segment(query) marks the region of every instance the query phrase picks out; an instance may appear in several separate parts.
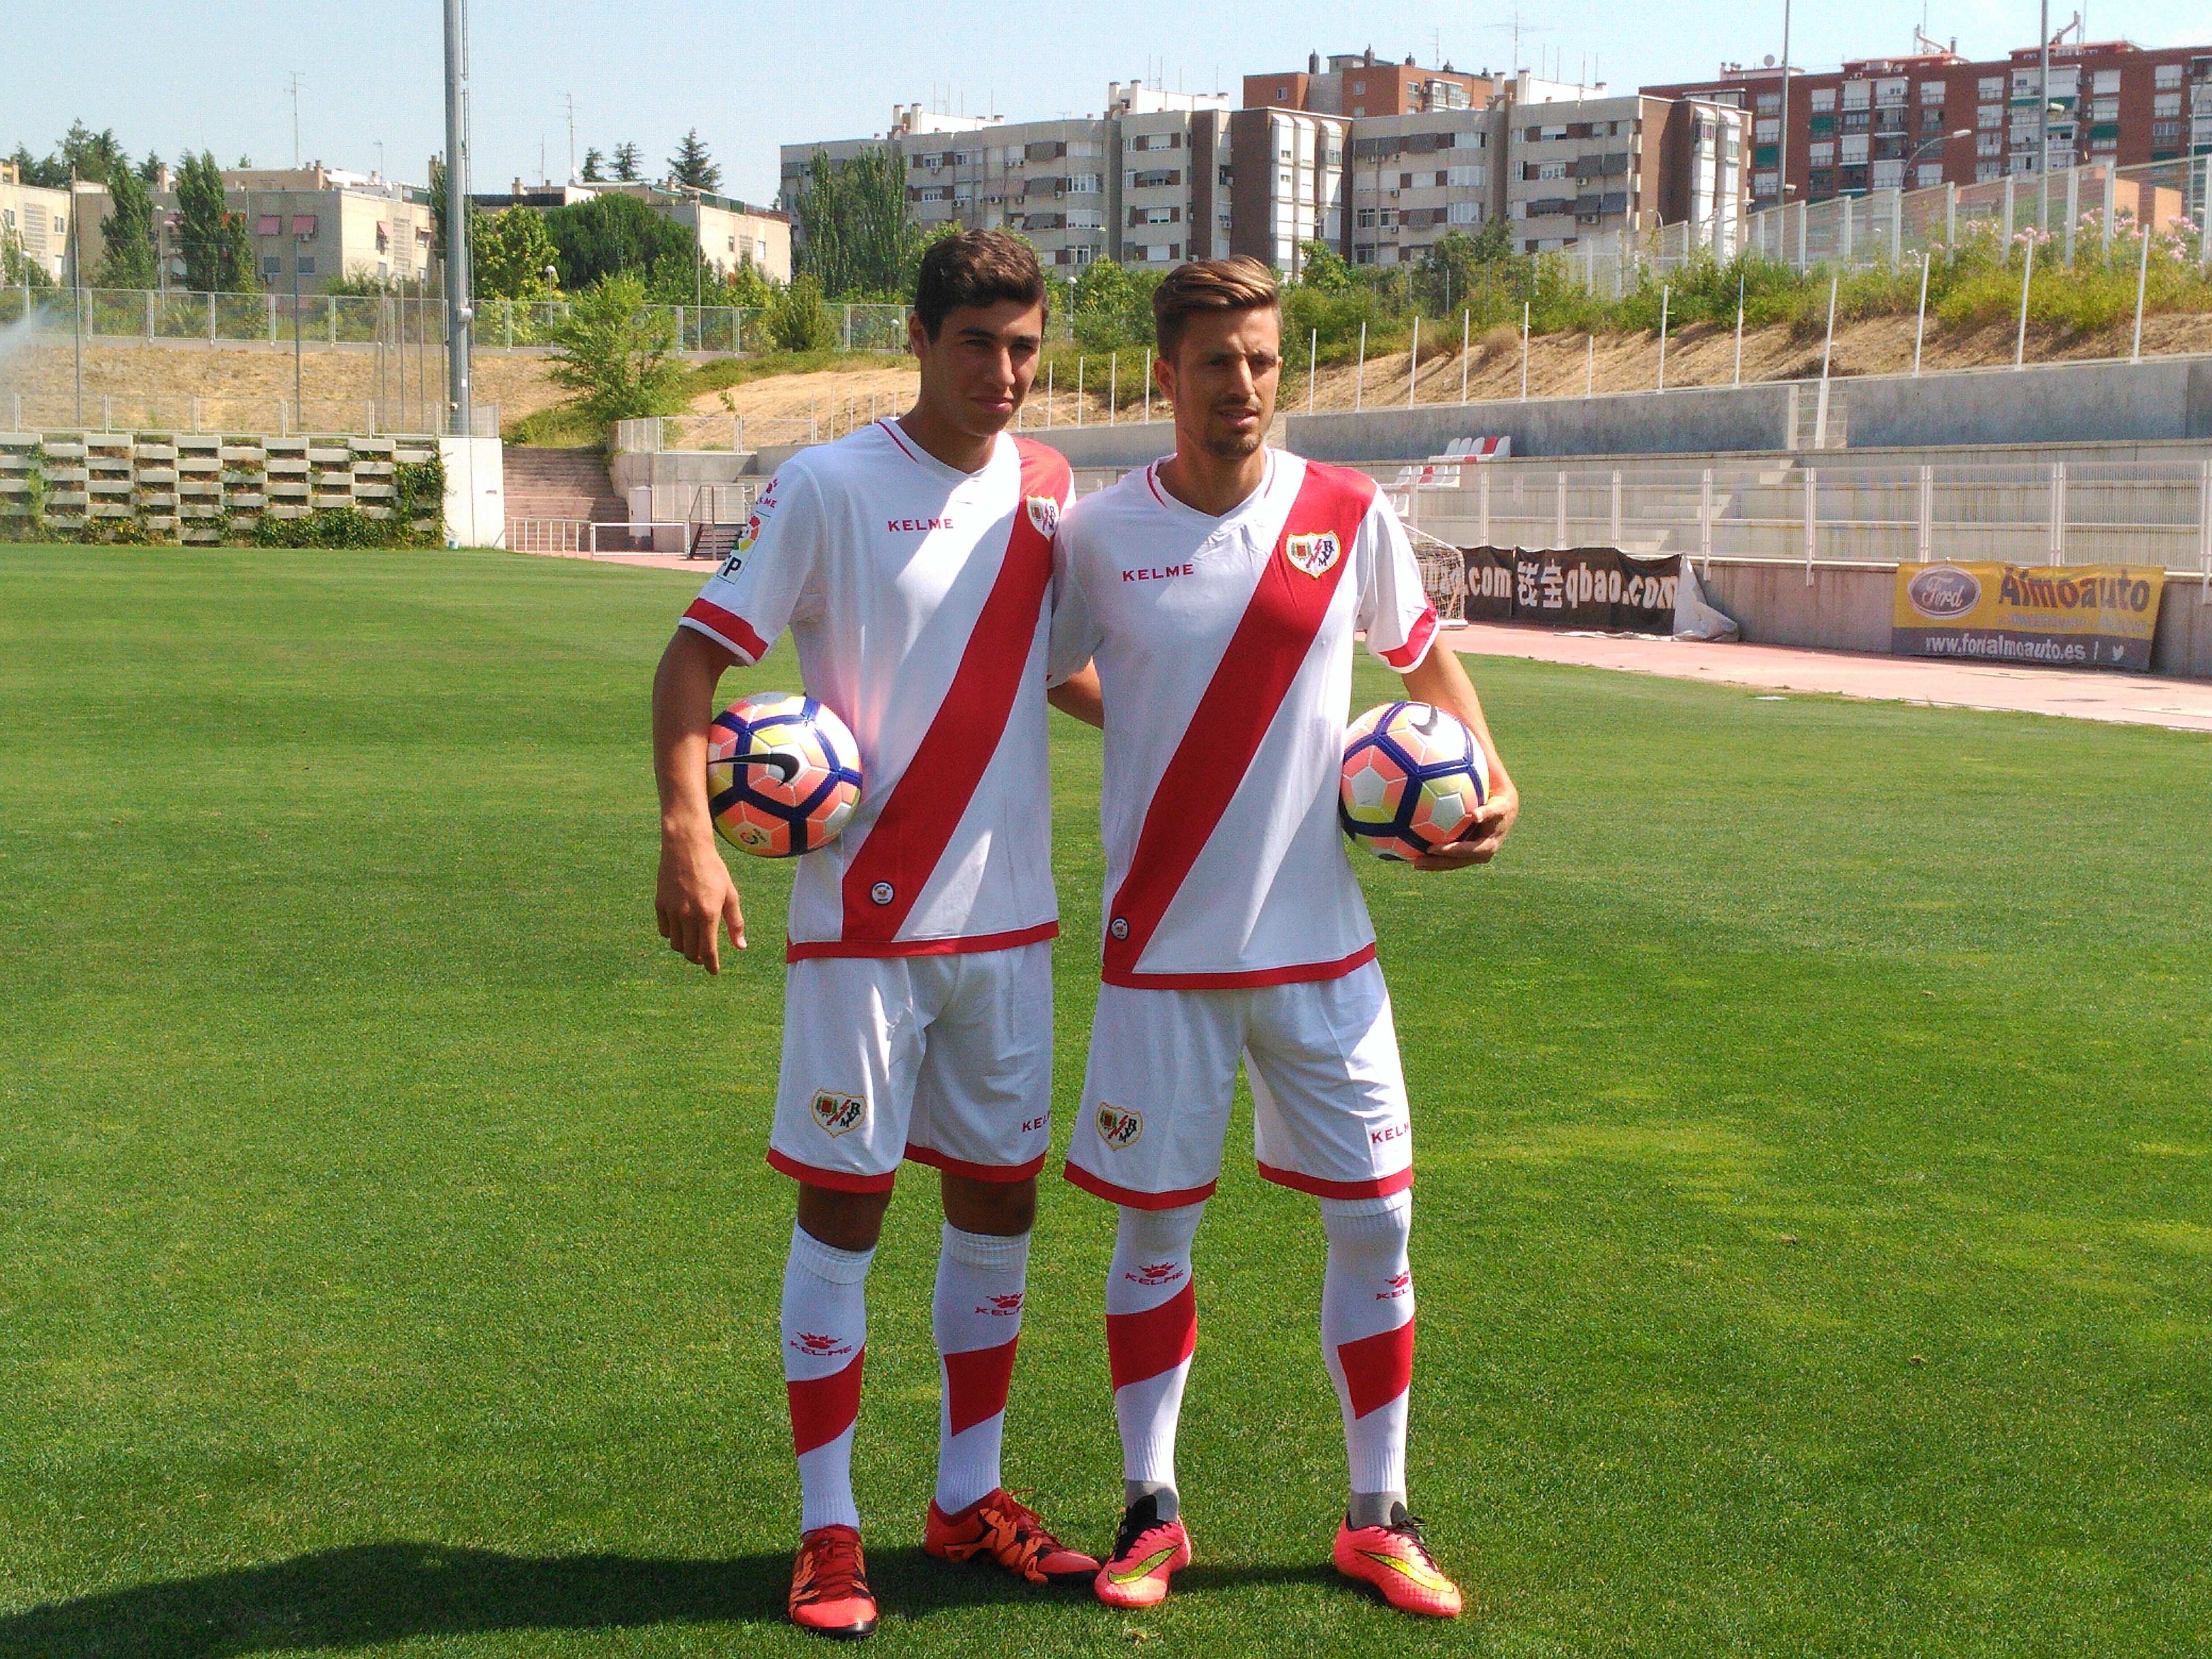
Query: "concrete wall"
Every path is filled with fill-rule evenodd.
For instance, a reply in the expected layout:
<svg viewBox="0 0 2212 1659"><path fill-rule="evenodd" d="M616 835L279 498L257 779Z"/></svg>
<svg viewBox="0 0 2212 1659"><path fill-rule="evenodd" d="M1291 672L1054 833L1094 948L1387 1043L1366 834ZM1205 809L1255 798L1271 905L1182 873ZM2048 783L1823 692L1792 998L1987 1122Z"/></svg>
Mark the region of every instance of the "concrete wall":
<svg viewBox="0 0 2212 1659"><path fill-rule="evenodd" d="M1894 446L2043 443L2212 438L2212 358L2182 358L2129 363L2053 364L2027 368L1948 373L1930 377L1856 377L1847 383L1849 441L1853 450Z"/></svg>
<svg viewBox="0 0 2212 1659"><path fill-rule="evenodd" d="M1361 412L1290 416L1288 448L1314 459L1345 464L1440 454L1455 438L1510 436L1515 457L1678 454L1687 452L1777 451L1789 447L1792 389L1784 383L1741 387L1692 388L1679 392L1368 410Z"/></svg>
<svg viewBox="0 0 2212 1659"><path fill-rule="evenodd" d="M1718 559L1694 561L1709 602L1737 623L1745 642L1888 653L1896 566L1886 564L1816 564L1812 586L1807 586L1803 563ZM2165 586L2153 645L2152 672L2173 678L2212 678L2212 613L2201 578L2168 576Z"/></svg>

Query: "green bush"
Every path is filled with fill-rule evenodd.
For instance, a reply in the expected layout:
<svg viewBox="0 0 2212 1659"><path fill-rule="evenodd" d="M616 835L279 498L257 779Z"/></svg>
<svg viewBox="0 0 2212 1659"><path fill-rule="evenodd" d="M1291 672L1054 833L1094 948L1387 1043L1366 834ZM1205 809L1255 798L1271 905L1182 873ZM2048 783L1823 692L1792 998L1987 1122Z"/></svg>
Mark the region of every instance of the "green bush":
<svg viewBox="0 0 2212 1659"><path fill-rule="evenodd" d="M840 337L838 325L824 299L821 284L812 275L801 272L778 295L769 314L769 334L780 349L787 352L827 351L838 346Z"/></svg>
<svg viewBox="0 0 2212 1659"><path fill-rule="evenodd" d="M647 308L644 283L633 274L606 276L575 297L567 315L555 322L550 329L555 349L548 377L576 394L570 403L602 427L621 420L675 412L685 369L673 355L677 348L674 318L668 311Z"/></svg>

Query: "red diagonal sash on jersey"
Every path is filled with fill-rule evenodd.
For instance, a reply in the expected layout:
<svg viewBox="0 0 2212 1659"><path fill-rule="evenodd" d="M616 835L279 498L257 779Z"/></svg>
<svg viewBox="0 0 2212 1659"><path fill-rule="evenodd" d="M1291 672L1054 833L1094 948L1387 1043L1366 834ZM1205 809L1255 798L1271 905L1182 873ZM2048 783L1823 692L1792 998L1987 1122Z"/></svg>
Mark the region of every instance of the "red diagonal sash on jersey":
<svg viewBox="0 0 2212 1659"><path fill-rule="evenodd" d="M1064 500L1069 482L1067 465L1057 452L1021 442L1021 500L1016 504L1006 552L948 690L910 764L890 794L842 881L842 944L891 944L923 891L999 745L1033 647L1052 565L1050 528L1035 522L1027 505L1030 496Z"/></svg>
<svg viewBox="0 0 2212 1659"><path fill-rule="evenodd" d="M1337 586L1352 558L1355 534L1375 488L1364 475L1310 465L1273 553L1181 741L1151 799L1127 876L1115 896L1103 957L1108 981L1127 984L1146 945L1241 785L1326 616ZM1340 538L1339 556L1319 576L1308 574L1288 558L1290 538L1333 530Z"/></svg>

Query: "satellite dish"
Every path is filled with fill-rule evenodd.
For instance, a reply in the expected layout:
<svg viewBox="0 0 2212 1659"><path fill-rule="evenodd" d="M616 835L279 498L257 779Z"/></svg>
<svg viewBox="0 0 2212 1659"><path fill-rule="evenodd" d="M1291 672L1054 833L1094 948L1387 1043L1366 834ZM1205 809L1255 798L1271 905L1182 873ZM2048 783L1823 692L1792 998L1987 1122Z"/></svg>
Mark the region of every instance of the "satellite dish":
<svg viewBox="0 0 2212 1659"><path fill-rule="evenodd" d="M1777 59L1773 54L1766 54L1764 60L1765 66L1770 68L1774 67Z"/></svg>

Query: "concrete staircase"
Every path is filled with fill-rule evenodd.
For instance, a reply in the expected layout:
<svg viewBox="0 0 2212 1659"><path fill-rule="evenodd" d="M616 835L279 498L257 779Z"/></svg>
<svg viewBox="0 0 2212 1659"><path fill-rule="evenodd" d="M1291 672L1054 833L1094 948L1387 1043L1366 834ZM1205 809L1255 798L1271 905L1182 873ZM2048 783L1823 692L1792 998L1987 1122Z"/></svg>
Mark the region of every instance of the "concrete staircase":
<svg viewBox="0 0 2212 1659"><path fill-rule="evenodd" d="M604 455L596 449L563 449L510 445L505 451L503 461L507 516L512 520L577 520L610 524L628 524L629 508L613 489ZM602 544L624 544L623 537L602 531Z"/></svg>

